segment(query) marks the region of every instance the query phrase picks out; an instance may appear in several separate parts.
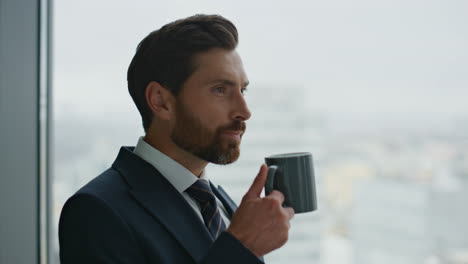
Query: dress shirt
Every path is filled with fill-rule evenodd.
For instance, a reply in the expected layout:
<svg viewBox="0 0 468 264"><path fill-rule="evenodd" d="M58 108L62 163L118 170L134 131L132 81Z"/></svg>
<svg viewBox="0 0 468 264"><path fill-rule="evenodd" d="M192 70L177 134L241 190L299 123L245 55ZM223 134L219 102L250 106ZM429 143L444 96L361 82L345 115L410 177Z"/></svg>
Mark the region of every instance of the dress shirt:
<svg viewBox="0 0 468 264"><path fill-rule="evenodd" d="M198 202L192 198L185 192L198 178L186 168L174 160L144 141L143 137L140 137L134 151L135 154L155 167L175 188L184 198L203 222L204 222L201 212L201 208ZM227 211L219 199L215 195L217 204L220 210L222 218L227 228L229 226L230 222ZM202 179L209 180L204 170L199 178Z"/></svg>

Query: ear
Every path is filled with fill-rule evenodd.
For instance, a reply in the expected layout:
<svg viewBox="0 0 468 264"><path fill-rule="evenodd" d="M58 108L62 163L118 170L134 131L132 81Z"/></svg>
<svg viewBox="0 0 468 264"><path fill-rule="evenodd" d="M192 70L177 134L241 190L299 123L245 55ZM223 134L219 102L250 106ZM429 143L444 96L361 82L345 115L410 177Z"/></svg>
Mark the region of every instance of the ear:
<svg viewBox="0 0 468 264"><path fill-rule="evenodd" d="M154 114L154 115L163 120L170 120L174 109L174 103L175 99L171 92L156 81L151 81L147 86L145 92L146 101L149 107Z"/></svg>

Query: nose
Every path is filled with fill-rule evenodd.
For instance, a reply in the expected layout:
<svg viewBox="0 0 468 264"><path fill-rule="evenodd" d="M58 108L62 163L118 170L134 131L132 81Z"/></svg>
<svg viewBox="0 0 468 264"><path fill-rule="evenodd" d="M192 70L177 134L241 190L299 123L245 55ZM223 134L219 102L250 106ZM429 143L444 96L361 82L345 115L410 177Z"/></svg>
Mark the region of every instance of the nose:
<svg viewBox="0 0 468 264"><path fill-rule="evenodd" d="M232 114L232 118L235 120L242 121L246 121L251 118L251 113L249 109L246 101L243 95L241 93L238 97L238 100L236 100L235 107L235 109Z"/></svg>

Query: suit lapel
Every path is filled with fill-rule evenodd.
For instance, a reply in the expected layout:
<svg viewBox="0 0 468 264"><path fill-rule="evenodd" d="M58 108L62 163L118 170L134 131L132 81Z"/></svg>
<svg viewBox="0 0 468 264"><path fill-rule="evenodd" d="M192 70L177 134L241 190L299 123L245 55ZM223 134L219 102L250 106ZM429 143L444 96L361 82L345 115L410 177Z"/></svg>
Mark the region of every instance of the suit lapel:
<svg viewBox="0 0 468 264"><path fill-rule="evenodd" d="M205 255L213 241L208 231L201 220L182 196L154 167L133 153L133 148L122 147L113 167L119 171L130 186L130 192L135 199L155 218L167 228L170 232L195 260L198 261Z"/></svg>

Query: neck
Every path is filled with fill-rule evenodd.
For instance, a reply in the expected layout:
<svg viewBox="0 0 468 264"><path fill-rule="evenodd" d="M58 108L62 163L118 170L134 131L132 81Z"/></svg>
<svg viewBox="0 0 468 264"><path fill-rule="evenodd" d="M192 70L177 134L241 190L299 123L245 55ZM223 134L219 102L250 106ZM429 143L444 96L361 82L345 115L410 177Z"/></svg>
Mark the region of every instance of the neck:
<svg viewBox="0 0 468 264"><path fill-rule="evenodd" d="M156 132L148 131L143 140L153 147L157 149L183 166L187 169L198 178L201 175L208 163L207 162L180 148L172 141L170 137L161 133Z"/></svg>

